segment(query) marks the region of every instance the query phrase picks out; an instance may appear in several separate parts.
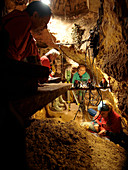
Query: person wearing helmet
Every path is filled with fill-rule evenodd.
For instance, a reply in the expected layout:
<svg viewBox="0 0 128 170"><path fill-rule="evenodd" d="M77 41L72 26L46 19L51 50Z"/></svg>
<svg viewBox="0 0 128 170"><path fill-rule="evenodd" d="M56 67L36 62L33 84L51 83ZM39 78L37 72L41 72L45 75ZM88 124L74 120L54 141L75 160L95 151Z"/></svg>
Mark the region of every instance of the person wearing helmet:
<svg viewBox="0 0 128 170"><path fill-rule="evenodd" d="M104 136L115 142L118 142L119 140L120 135L122 132L121 119L120 115L115 112L113 108L112 104L107 101L101 101L97 108L97 111L95 115L94 116L93 121L89 122L85 122L81 123L81 126L85 126L90 131L98 133L99 136Z"/></svg>

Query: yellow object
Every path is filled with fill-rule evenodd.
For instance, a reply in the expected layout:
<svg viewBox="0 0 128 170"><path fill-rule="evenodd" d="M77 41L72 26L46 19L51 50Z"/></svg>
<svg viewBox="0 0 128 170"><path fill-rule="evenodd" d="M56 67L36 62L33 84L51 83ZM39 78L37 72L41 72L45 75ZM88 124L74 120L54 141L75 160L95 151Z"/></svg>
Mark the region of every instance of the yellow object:
<svg viewBox="0 0 128 170"><path fill-rule="evenodd" d="M85 128L88 129L89 129L89 125L86 125Z"/></svg>
<svg viewBox="0 0 128 170"><path fill-rule="evenodd" d="M53 71L55 75L56 72L56 69L54 65L52 65L52 73Z"/></svg>

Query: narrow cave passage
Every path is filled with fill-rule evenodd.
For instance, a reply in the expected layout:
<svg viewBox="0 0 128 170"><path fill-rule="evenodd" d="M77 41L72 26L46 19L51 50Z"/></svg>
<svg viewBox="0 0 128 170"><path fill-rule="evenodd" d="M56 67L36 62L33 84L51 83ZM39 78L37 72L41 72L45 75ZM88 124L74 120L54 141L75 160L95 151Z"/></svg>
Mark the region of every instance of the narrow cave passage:
<svg viewBox="0 0 128 170"><path fill-rule="evenodd" d="M128 71L127 67L128 63L128 2L119 0L84 0L75 1L69 0L52 0L48 1L38 0L38 2L33 2L33 0L1 0L0 7L0 35L1 41L0 45L1 67L1 81L2 96L1 109L1 121L0 125L2 130L1 141L1 146L2 164L5 169L13 168L14 169L32 169L36 170L45 169L117 169L128 169L127 161L128 125ZM43 7L43 13L37 10L42 8L41 4L37 8L34 12L24 9L32 3L48 3L48 6ZM94 130L90 129L88 122L92 122L91 124ZM35 5L29 9L35 9ZM112 103L112 107L108 103ZM43 15L46 11L46 16Z"/></svg>

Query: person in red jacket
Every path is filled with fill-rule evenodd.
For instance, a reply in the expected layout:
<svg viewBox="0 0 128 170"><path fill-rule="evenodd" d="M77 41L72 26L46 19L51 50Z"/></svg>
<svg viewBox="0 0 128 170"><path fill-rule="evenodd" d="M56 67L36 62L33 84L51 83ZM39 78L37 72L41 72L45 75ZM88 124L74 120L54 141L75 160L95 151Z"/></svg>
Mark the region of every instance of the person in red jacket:
<svg viewBox="0 0 128 170"><path fill-rule="evenodd" d="M53 77L54 73L55 74L53 70L52 69L53 63L57 57L58 56L60 55L60 52L57 50L53 48L40 58L40 61L41 65L49 68L49 78Z"/></svg>
<svg viewBox="0 0 128 170"><path fill-rule="evenodd" d="M45 68L43 68L40 64L40 58L38 52L38 51L32 32L38 32L40 28L42 30L47 28L47 25L49 21L52 14L50 7L46 5L40 1L33 1L27 6L25 10L21 11L17 10L14 10L8 14L3 17L0 21L0 56L0 68L1 78L5 85L9 82L12 84L5 88L5 86L1 87L1 88L8 89L8 93L7 96L12 90L12 94L18 94L19 90L15 86L15 84L17 84L21 87L18 88L26 92L30 91L34 92L37 90L38 84L38 80L36 79L41 79L45 82L48 78L49 70ZM25 78L26 74L30 77L29 79ZM37 64L35 65L33 67L33 64ZM21 78L24 77L24 80ZM2 73L5 72L5 74ZM23 94L22 91L21 94Z"/></svg>
<svg viewBox="0 0 128 170"><path fill-rule="evenodd" d="M105 136L109 138L111 140L118 143L120 135L122 132L121 119L120 115L117 114L114 110L112 106L112 104L107 101L101 101L99 105L98 106L97 110L98 110L95 116L94 115L93 121L89 122L84 122L80 125L82 126L86 126L87 129L94 132L98 133L99 136Z"/></svg>
<svg viewBox="0 0 128 170"><path fill-rule="evenodd" d="M42 30L46 28L48 23L51 16L51 9L40 1L33 1L28 5L24 11L15 10L9 13L5 16L0 18L0 73L1 81L0 85L1 93L1 98L2 100L0 106L1 110L0 129L2 129L1 133L0 148L1 154L2 156L1 161L1 165L6 169L16 169L20 170L27 169L27 164L25 158L25 127L26 125L25 118L22 114L17 111L15 101L13 104L12 100L19 101L22 95L22 99L31 94L37 91L38 82L38 78L42 78L45 72L45 76L49 75L49 69L45 68L40 65L34 64L28 62L24 62L25 58L27 60L31 57L39 57L36 45L31 31L37 31L40 29ZM6 161L9 164L5 164Z"/></svg>
<svg viewBox="0 0 128 170"><path fill-rule="evenodd" d="M57 57L58 55L59 57L60 53L59 51L55 49L52 49L49 51L44 55L40 58L41 65L49 68L49 79L53 77L52 76L56 73L54 73L51 66ZM63 110L61 106L65 106L65 102L62 97L62 95L60 95L60 96L56 98L53 102L53 106L56 111L61 111Z"/></svg>
<svg viewBox="0 0 128 170"><path fill-rule="evenodd" d="M41 65L49 68L50 70L51 68L51 66L57 57L58 55L59 57L60 53L59 51L55 49L52 49L49 51L44 55L40 58Z"/></svg>
<svg viewBox="0 0 128 170"><path fill-rule="evenodd" d="M40 28L42 30L46 28L47 28L47 23L49 22L52 12L51 14L51 9L40 1L34 1L30 3L24 11L14 10L7 15L2 18L0 25L0 31L2 32L3 40L2 44L1 45L5 47L1 49L3 54L4 51L4 56L6 56L8 58L20 61L25 60L23 59L32 56L37 56L38 54L38 52L35 42L31 33L31 31L37 32ZM4 40L6 37L6 43ZM5 48L7 49L5 52ZM0 53L1 55L1 50Z"/></svg>

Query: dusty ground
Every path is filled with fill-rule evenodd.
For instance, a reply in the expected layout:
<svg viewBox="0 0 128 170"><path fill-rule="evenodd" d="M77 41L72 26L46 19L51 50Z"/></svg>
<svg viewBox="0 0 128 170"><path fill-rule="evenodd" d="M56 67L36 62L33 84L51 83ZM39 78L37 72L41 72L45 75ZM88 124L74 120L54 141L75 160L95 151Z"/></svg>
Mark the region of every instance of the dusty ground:
<svg viewBox="0 0 128 170"><path fill-rule="evenodd" d="M51 116L55 118L44 118L44 110L39 111L33 116L34 120L29 127L26 128L26 139L27 161L29 166L31 170L35 170L58 169L76 169L80 170L85 169L90 170L94 169L111 170L109 169L117 170L128 169L127 160L127 153L125 149L119 145L107 140L95 136L89 132L83 127L80 126L80 122L82 121L82 116L81 112L79 112L74 122L73 119L75 115L78 108L75 104L71 104L71 111L66 110L60 113L56 112L56 115Z"/></svg>

